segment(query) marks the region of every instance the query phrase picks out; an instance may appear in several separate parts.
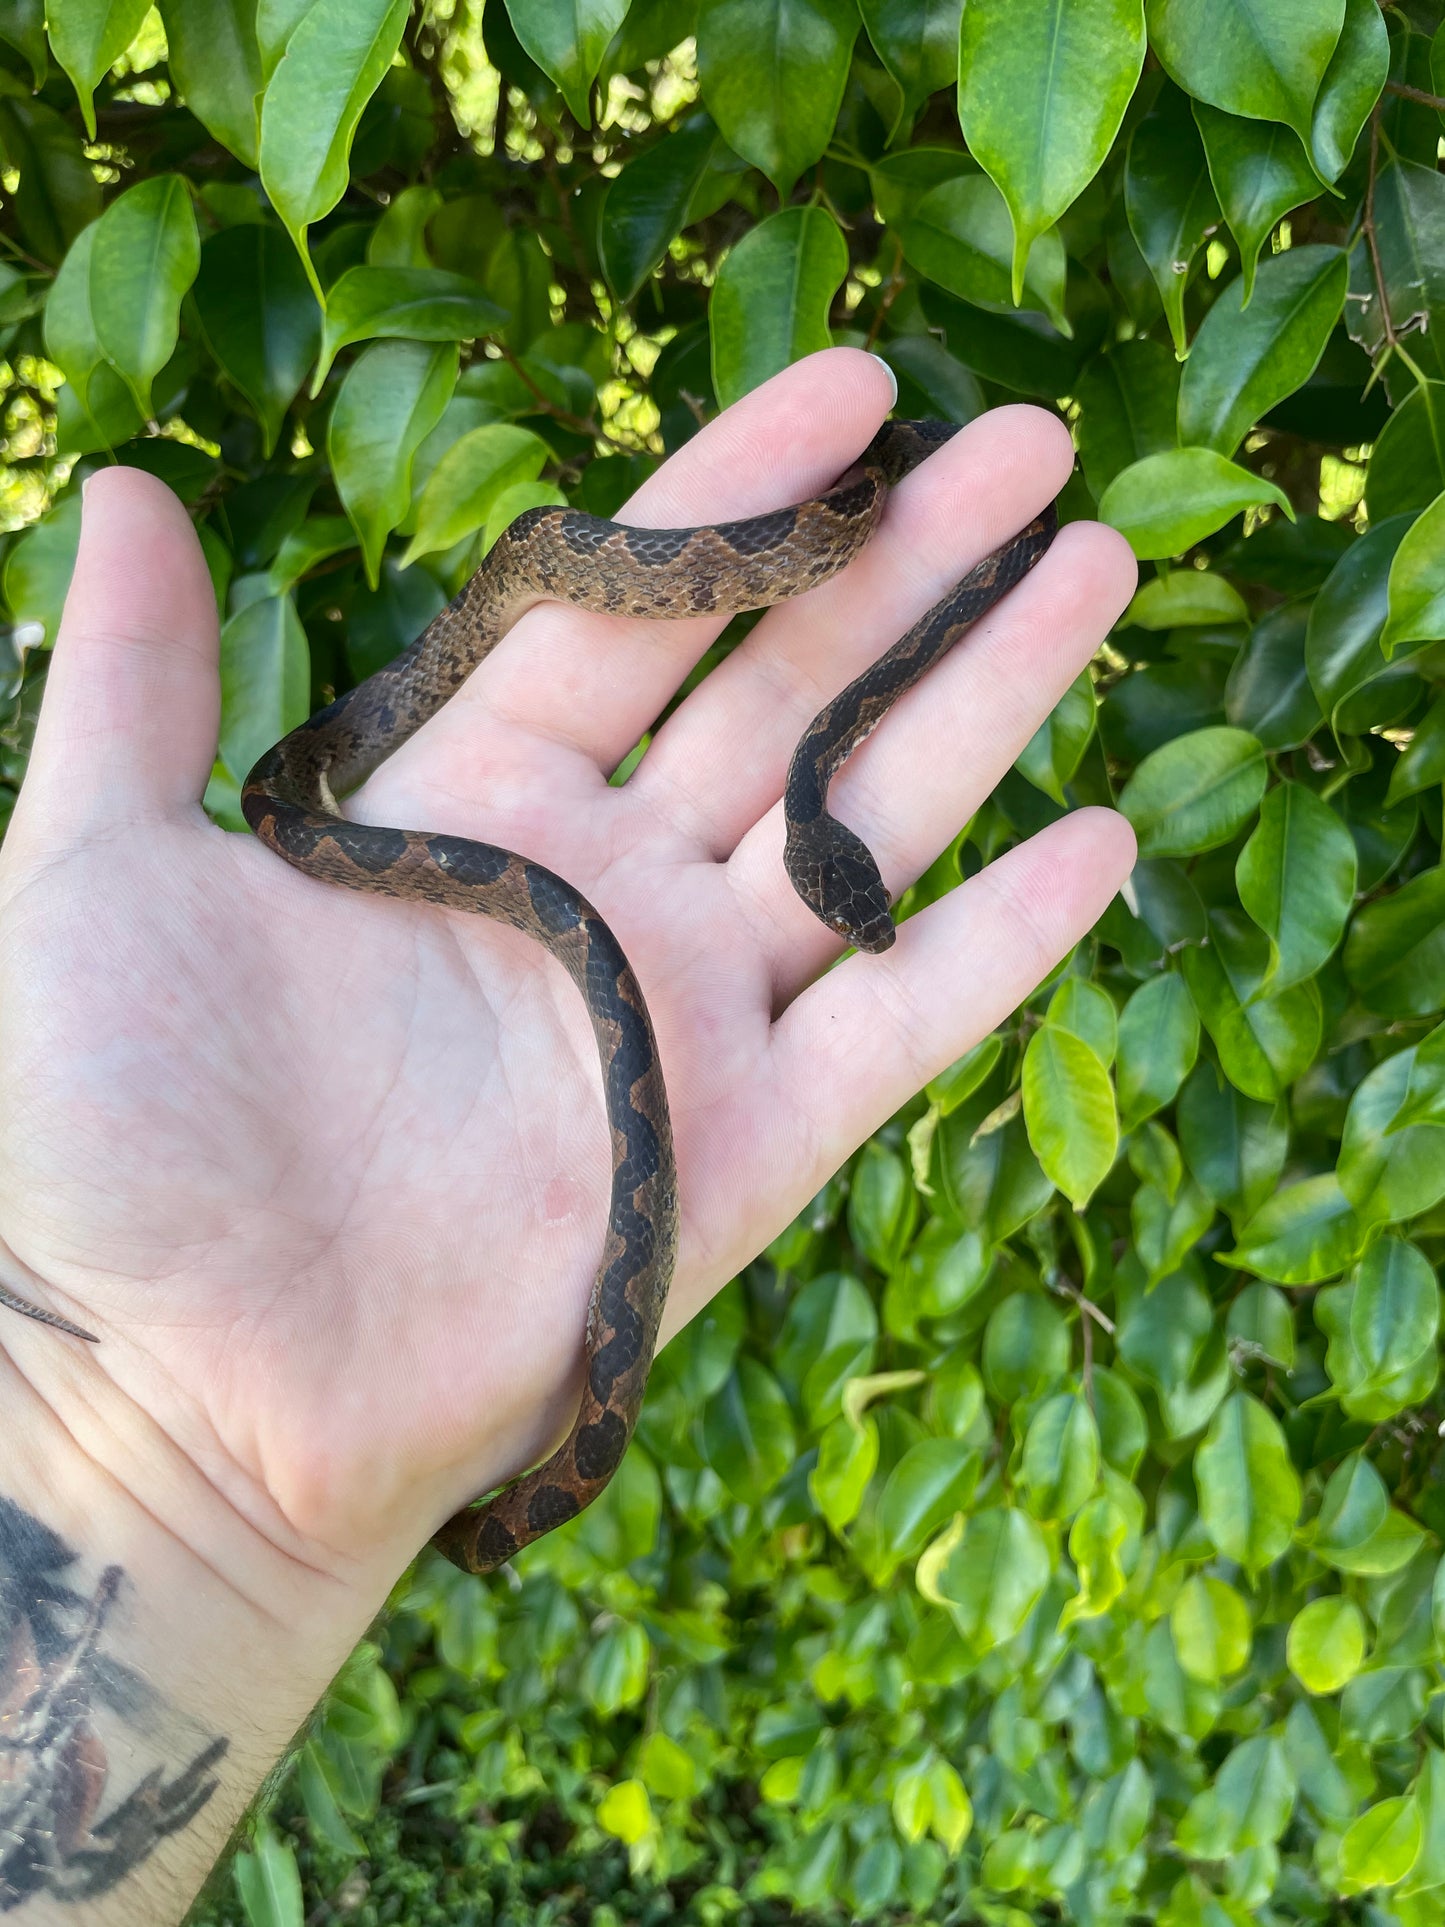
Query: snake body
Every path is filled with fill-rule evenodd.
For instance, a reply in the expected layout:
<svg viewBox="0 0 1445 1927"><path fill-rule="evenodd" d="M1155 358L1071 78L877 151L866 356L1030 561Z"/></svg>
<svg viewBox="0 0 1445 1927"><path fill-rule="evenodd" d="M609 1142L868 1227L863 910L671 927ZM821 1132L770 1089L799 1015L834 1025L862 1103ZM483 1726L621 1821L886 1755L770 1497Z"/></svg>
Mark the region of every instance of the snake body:
<svg viewBox="0 0 1445 1927"><path fill-rule="evenodd" d="M531 936L565 967L586 1002L599 1049L614 1157L606 1239L588 1307L585 1392L570 1435L545 1463L483 1502L455 1514L434 1537L441 1552L468 1571L492 1571L523 1546L576 1515L604 1489L622 1459L640 1408L678 1245L676 1176L666 1094L654 1033L640 987L616 939L594 908L569 883L520 855L470 839L354 823L341 814L338 803L443 705L528 608L545 599L638 618L733 613L788 600L836 574L861 550L879 519L888 488L956 431L950 423L887 423L846 478L812 500L769 514L708 528L654 529L625 526L569 509L529 509L508 527L458 596L396 660L316 714L262 756L243 784L242 811L257 837L303 873L330 883L492 917ZM1055 533L1052 509L991 555L814 720L792 759L785 794L787 871L801 897L830 928L864 950L881 951L894 940L887 893L868 847L826 811L827 788L834 772L909 687L1039 559ZM0 1304L35 1310L0 1291Z"/></svg>

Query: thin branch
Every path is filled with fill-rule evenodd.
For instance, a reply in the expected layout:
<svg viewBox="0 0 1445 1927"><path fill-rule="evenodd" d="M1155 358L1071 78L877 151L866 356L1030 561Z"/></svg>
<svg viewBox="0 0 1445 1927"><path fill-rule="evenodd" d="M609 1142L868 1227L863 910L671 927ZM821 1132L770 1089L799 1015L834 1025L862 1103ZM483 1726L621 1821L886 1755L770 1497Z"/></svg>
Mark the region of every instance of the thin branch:
<svg viewBox="0 0 1445 1927"><path fill-rule="evenodd" d="M1361 227L1366 239L1381 308L1381 323L1387 350L1394 350L1397 345L1395 332L1379 249L1374 220L1374 205L1379 153L1379 109L1377 104L1371 116L1370 150L1366 193Z"/></svg>
<svg viewBox="0 0 1445 1927"><path fill-rule="evenodd" d="M902 242L895 237L895 259L887 280L880 291L879 300L865 340L865 348L872 352L890 308L905 284Z"/></svg>
<svg viewBox="0 0 1445 1927"><path fill-rule="evenodd" d="M1434 108L1438 111L1445 112L1445 97L1422 90L1405 83L1387 79L1386 91L1403 98Z"/></svg>
<svg viewBox="0 0 1445 1927"><path fill-rule="evenodd" d="M515 354L505 343L498 341L497 345L503 358L513 369L539 403L541 410L572 431L597 440L605 439L602 427L592 418L583 418L553 402Z"/></svg>

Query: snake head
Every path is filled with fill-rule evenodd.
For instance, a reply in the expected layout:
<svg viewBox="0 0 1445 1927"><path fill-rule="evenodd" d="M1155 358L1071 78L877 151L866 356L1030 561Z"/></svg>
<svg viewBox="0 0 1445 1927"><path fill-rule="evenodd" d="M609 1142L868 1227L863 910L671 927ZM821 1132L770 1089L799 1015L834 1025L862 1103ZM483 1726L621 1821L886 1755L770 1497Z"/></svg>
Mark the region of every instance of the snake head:
<svg viewBox="0 0 1445 1927"><path fill-rule="evenodd" d="M875 859L863 841L834 818L822 817L806 827L806 833L790 836L786 867L801 897L828 928L855 947L874 955L891 948L897 934L890 913L890 896L883 883Z"/></svg>

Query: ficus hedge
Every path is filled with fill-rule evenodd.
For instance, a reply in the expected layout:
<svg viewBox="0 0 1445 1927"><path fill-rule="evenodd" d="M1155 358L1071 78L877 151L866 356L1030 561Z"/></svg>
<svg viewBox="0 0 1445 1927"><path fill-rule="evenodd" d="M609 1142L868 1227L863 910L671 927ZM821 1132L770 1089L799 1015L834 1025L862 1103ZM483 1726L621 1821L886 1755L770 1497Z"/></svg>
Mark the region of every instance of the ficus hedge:
<svg viewBox="0 0 1445 1927"><path fill-rule="evenodd" d="M1008 776L903 903L905 915L1078 802L1117 802L1139 832L1135 879L1051 983L908 1106L659 1360L636 1446L604 1501L486 1585L425 1558L407 1579L196 1918L295 1927L302 1921L926 1919L1018 1923L1435 1922L1445 1904L1445 1586L1437 1262L1445 1248L1445 206L1441 0L485 0L12 0L0 3L0 347L4 351L3 594L14 629L0 775L13 795L77 538L79 478L114 458L160 473L192 507L223 611L224 722L209 806L236 828L237 780L260 749L411 639L523 506L567 500L607 514L710 414L798 356L838 340L875 348L898 374L901 412L962 420L1022 395L1064 415L1080 457L1061 509L1121 529L1145 566L1126 616Z"/></svg>

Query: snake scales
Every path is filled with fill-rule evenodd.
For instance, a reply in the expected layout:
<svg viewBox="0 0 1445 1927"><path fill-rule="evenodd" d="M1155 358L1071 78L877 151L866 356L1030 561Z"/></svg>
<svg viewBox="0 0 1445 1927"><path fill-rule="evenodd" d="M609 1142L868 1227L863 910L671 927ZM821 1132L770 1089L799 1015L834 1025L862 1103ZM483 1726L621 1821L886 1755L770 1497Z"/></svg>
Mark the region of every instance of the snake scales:
<svg viewBox="0 0 1445 1927"><path fill-rule="evenodd" d="M676 1252L678 1207L667 1099L653 1031L639 985L609 927L570 884L522 856L468 839L353 823L337 804L438 710L531 605L546 598L633 618L740 612L790 599L840 571L863 547L881 515L887 489L956 431L949 423L918 421L885 424L848 476L814 499L774 513L703 529L654 529L625 526L568 509L530 509L513 522L457 597L395 661L321 710L262 757L243 785L242 810L256 835L298 870L331 883L490 916L534 937L569 973L587 1003L601 1059L615 1159L606 1239L590 1300L585 1342L587 1376L580 1410L568 1438L546 1462L483 1503L458 1512L435 1536L438 1547L464 1570L490 1572L524 1545L576 1515L602 1491L621 1462L641 1404ZM785 790L786 871L802 899L829 928L862 950L879 953L895 941L888 894L867 846L826 811L830 778L899 697L1035 564L1054 536L1052 507L984 561L816 717L793 754ZM92 1335L0 1287L0 1304L80 1337Z"/></svg>

